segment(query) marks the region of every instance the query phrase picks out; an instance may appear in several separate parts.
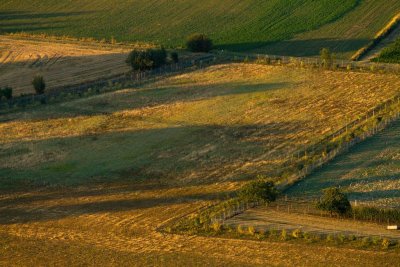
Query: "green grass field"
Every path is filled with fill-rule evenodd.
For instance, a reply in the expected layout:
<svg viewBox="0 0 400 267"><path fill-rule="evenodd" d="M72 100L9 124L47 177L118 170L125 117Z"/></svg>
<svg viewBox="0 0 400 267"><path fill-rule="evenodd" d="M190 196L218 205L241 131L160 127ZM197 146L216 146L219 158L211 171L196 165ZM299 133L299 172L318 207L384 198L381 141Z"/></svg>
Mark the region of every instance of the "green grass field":
<svg viewBox="0 0 400 267"><path fill-rule="evenodd" d="M109 38L113 36L119 41L136 41L153 42L169 46L180 46L184 44L184 37L193 32L202 32L210 35L221 49L244 51L253 50L278 54L297 55L316 55L321 47L330 47L341 55L347 56L368 42L400 9L400 3L395 0L339 0L333 1L323 0L317 1L309 0L297 1L293 0L249 1L228 0L220 1L206 0L202 1L184 0L177 3L166 0L159 1L137 0L129 1L123 0L109 1L103 0L95 1L91 0L54 2L50 0L5 0L0 2L0 28L3 33L11 32L46 33L54 35L67 35L81 37Z"/></svg>
<svg viewBox="0 0 400 267"><path fill-rule="evenodd" d="M340 186L349 196L350 200L357 200L361 203L375 205L382 207L394 207L399 208L400 192L400 150L398 146L400 139L399 135L400 127L400 123L396 122L393 126L353 148L349 153L341 156L287 191L288 195L301 196L312 196L319 195L322 189L332 186Z"/></svg>

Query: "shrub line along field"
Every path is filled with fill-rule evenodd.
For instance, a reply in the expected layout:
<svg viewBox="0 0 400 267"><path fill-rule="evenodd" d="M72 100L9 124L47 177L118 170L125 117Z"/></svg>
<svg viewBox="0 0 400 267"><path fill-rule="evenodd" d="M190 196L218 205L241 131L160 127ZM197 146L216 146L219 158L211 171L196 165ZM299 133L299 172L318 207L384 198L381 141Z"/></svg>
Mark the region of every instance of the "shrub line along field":
<svg viewBox="0 0 400 267"><path fill-rule="evenodd" d="M316 56L322 47L329 47L341 57L349 58L357 50L372 40L376 33L384 27L400 8L400 3L396 0L341 0L333 1L323 0L319 1L307 0L301 2L293 0L275 0L264 2L253 0L248 1L228 0L218 2L211 0L198 1L186 0L174 5L169 0L135 0L131 1L119 0L111 2L104 0L84 0L72 3L58 2L43 0L24 1L16 0L7 0L0 3L1 30L6 33L24 32L37 34L42 33L53 35L65 35L84 38L91 37L110 40L114 37L119 41L138 41L155 43L173 47L182 46L184 41L182 37L197 32L208 34L215 42L218 48L226 50L243 51L257 50L272 54L307 56Z"/></svg>
<svg viewBox="0 0 400 267"><path fill-rule="evenodd" d="M400 86L397 75L316 70L247 64L222 64L171 77L141 86L96 96L4 115L0 127L0 157L7 160L0 161L0 218L1 250L6 255L5 262L10 262L18 254L18 264L40 264L42 259L55 264L62 262L63 256L48 260L52 249L49 244L68 247L65 252L84 262L90 260L96 251L113 251L111 258L118 264L124 258L148 255L157 259L165 254L172 255L169 262L173 264L176 258L189 265L188 253L194 253L199 261L212 257L223 261L260 265L274 263L286 265L296 264L298 257L307 257L303 265L321 264L337 260L350 265L362 262L372 264L390 258L389 263L398 263L398 255L389 252L383 253L353 250L351 260L347 256L349 249L318 247L318 253L308 251L308 245L299 245L220 239L210 240L206 237L167 235L154 231L169 220L224 198L256 175L262 173L277 179L281 177L286 155L318 141L397 93ZM30 255L39 244L43 246L41 251ZM286 252L289 248L294 258L288 258Z"/></svg>

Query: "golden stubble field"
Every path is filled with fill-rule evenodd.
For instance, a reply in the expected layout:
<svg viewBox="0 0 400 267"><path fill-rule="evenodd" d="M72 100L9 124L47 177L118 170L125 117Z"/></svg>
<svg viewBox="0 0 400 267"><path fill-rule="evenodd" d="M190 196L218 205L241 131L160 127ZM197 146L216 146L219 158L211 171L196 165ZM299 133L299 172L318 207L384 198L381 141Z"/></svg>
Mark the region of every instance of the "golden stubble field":
<svg viewBox="0 0 400 267"><path fill-rule="evenodd" d="M31 81L35 75L42 75L45 79L49 90L57 87L91 81L129 72L130 68L125 62L127 55L132 48L107 45L83 43L53 42L55 41L21 38L17 36L8 36L0 35L0 87L5 86L11 86L14 90L14 95L18 95L24 93L34 93Z"/></svg>
<svg viewBox="0 0 400 267"><path fill-rule="evenodd" d="M207 265L285 265L387 266L398 264L399 256L389 252L377 252L302 244L274 243L161 234L156 229L168 221L189 213L226 196L257 174L275 175L288 153L320 139L398 92L400 82L396 76L323 71L312 72L308 70L244 64L226 64L176 76L137 88L129 88L116 92L2 116L0 127L0 245L1 265L85 264L92 265Z"/></svg>

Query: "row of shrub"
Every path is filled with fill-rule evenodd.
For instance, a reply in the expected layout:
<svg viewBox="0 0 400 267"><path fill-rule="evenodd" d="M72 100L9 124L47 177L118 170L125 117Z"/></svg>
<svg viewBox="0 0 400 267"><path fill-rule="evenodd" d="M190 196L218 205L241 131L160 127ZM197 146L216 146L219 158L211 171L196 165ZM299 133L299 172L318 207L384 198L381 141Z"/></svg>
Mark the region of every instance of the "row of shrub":
<svg viewBox="0 0 400 267"><path fill-rule="evenodd" d="M277 240L281 241L302 240L311 243L319 243L323 242L329 244L333 244L337 245L344 244L350 244L354 246L366 248L380 248L386 250L390 248L400 247L400 243L398 241L387 238L383 238L378 236L371 237L361 236L356 236L353 234L338 233L340 234L328 234L313 232L312 233L304 231L300 229L289 230L285 229L280 230L272 229L256 229L253 225L248 226L238 225L236 228L228 225L221 225L217 223L214 223L211 228L214 234L219 235L225 234L241 238L253 238L259 240Z"/></svg>
<svg viewBox="0 0 400 267"><path fill-rule="evenodd" d="M179 63L179 58L177 52L172 52L168 57L168 54L164 47L162 47L157 49L153 48L145 50L134 50L127 56L126 63L130 65L133 70L137 70L141 71L153 69L161 67L168 63ZM190 51L195 52L209 52L212 48L213 45L212 40L203 34L194 34L189 36L187 40L187 47Z"/></svg>

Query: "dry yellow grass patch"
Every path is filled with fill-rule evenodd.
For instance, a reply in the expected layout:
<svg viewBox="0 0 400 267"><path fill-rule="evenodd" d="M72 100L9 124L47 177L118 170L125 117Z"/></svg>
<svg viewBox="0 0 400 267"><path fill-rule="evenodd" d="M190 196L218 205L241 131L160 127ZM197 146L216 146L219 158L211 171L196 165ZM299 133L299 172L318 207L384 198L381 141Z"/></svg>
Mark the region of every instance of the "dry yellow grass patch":
<svg viewBox="0 0 400 267"><path fill-rule="evenodd" d="M35 75L43 75L50 90L55 87L59 87L65 85L76 84L127 72L129 68L125 62L129 48L106 48L96 47L78 43L72 44L47 41L26 40L10 36L0 36L0 86L11 86L14 90L14 95L18 95L24 93L33 93L33 88L31 82Z"/></svg>

